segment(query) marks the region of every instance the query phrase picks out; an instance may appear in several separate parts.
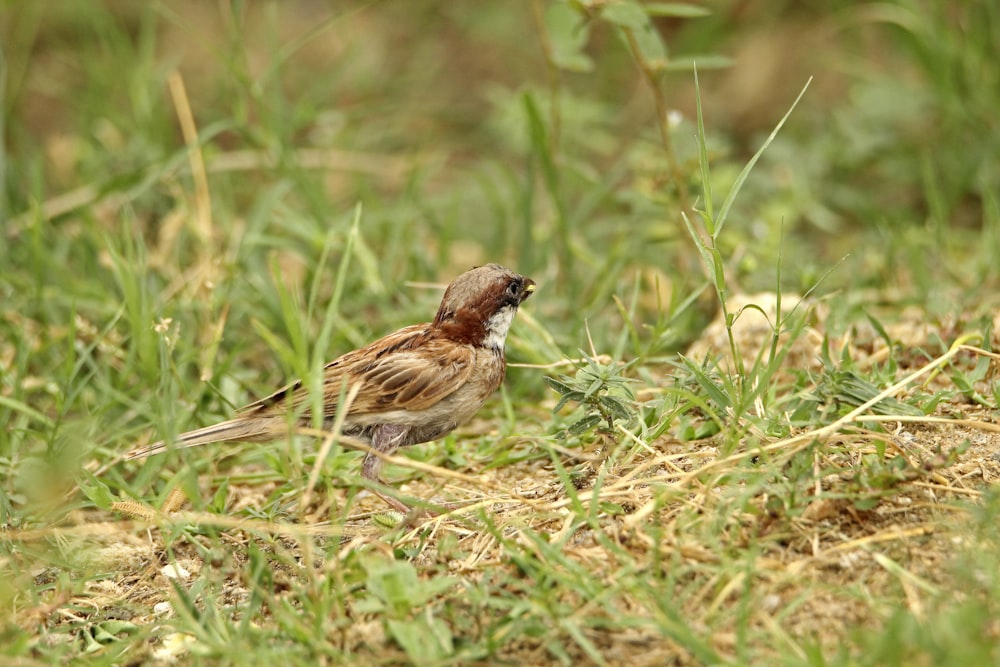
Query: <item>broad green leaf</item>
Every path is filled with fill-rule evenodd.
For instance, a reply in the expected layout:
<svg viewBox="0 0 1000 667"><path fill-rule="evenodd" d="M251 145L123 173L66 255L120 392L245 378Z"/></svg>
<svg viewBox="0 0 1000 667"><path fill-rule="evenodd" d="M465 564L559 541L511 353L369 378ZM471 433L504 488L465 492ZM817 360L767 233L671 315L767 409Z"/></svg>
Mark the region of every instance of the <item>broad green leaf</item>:
<svg viewBox="0 0 1000 667"><path fill-rule="evenodd" d="M554 3L546 7L544 20L552 50L552 57L556 65L562 69L580 72L588 72L593 70L593 60L583 52L589 38L589 27L584 16L566 4Z"/></svg>
<svg viewBox="0 0 1000 667"><path fill-rule="evenodd" d="M606 4L601 11L601 18L621 28L629 47L638 51L635 57L653 68L663 69L667 63L667 49L655 27L650 20L643 6L638 3L622 0Z"/></svg>
<svg viewBox="0 0 1000 667"><path fill-rule="evenodd" d="M641 29L649 25L649 19L647 14L642 5L636 2L632 2L627 0L619 0L605 5L601 10L601 18L609 22L622 27L634 29Z"/></svg>
<svg viewBox="0 0 1000 667"><path fill-rule="evenodd" d="M558 402L553 409L553 413L557 413L571 401L582 403L585 399L584 395L580 392L573 391L564 395Z"/></svg>
<svg viewBox="0 0 1000 667"><path fill-rule="evenodd" d="M385 604L390 616L396 618L404 618L414 610L420 607L445 590L455 585L455 580L449 577L440 577L423 581L419 578L413 564L395 561L387 563L377 563L368 570L367 587L370 593Z"/></svg>
<svg viewBox="0 0 1000 667"><path fill-rule="evenodd" d="M548 376L544 376L543 379L549 386L560 394L564 394L573 391L573 387L568 383L572 380L563 376L558 379Z"/></svg>
<svg viewBox="0 0 1000 667"><path fill-rule="evenodd" d="M109 509L111 505L115 500L108 486L101 481L96 477L87 471L83 471L82 474L86 481L80 480L78 483L80 489L95 506L102 509Z"/></svg>
<svg viewBox="0 0 1000 667"><path fill-rule="evenodd" d="M579 435L590 430L599 424L602 420L601 416L594 414L582 418L568 427L567 431L572 435Z"/></svg>
<svg viewBox="0 0 1000 667"><path fill-rule="evenodd" d="M390 634L403 648L414 664L439 664L454 651L452 634L447 625L441 620L433 617L428 613L411 620L400 620L388 619L387 626Z"/></svg>
<svg viewBox="0 0 1000 667"><path fill-rule="evenodd" d="M641 57L643 61L655 68L665 69L668 63L668 53L667 48L658 32L652 24L648 24L642 27L632 30L632 36L640 53L636 57Z"/></svg>

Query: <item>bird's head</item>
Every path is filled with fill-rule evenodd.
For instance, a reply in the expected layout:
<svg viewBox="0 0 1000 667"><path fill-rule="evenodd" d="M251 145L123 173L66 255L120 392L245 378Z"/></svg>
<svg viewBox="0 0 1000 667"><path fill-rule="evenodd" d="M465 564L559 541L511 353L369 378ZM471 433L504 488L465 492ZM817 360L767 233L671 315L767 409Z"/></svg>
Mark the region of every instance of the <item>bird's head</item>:
<svg viewBox="0 0 1000 667"><path fill-rule="evenodd" d="M470 270L457 277L447 288L432 326L441 328L448 337L459 342L502 350L509 329L519 305L535 291L535 281L496 264L488 264Z"/></svg>

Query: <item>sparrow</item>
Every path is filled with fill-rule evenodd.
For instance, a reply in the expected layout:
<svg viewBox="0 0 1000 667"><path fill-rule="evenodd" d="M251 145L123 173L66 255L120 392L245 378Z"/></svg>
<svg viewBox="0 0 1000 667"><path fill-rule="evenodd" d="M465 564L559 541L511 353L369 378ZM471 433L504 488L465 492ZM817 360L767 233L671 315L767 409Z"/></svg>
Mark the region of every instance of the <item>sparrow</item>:
<svg viewBox="0 0 1000 667"><path fill-rule="evenodd" d="M373 451L389 455L403 447L439 439L470 419L501 384L506 372L505 339L520 304L535 291L535 281L494 263L463 272L447 288L433 322L408 326L331 361L323 369L323 419L329 427L337 416L339 398L358 386L354 400L347 405L341 433L370 445L361 467L363 477L379 486L382 461ZM289 434L289 412L305 427L312 423L308 390L300 379L238 410L235 418L179 435L172 444L161 441L129 451L125 459L138 459L180 448L235 441L268 442ZM376 490L376 494L397 510L407 513L409 506Z"/></svg>

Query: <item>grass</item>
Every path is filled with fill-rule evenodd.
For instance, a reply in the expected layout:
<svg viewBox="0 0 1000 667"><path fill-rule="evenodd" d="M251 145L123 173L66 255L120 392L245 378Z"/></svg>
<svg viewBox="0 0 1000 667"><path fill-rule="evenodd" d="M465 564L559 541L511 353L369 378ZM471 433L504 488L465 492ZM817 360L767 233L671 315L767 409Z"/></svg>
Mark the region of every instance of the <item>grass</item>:
<svg viewBox="0 0 1000 667"><path fill-rule="evenodd" d="M563 4L540 1L508 5L348 2L330 10L301 3L231 5L9 3L3 6L0 324L0 656L14 664L84 663L287 664L733 664L842 665L987 664L997 663L998 531L997 243L999 232L995 67L997 11L991 3L898 2L741 14L720 5L710 14L686 6L631 2ZM211 423L295 376L315 380L325 360L434 313L443 282L485 260L505 263L540 283L511 331L507 383L472 422L440 441L399 453L385 472L402 497L467 504L463 509L414 523L402 521L360 485L358 452L313 434L262 445L211 446L128 463L121 457L131 446Z"/></svg>

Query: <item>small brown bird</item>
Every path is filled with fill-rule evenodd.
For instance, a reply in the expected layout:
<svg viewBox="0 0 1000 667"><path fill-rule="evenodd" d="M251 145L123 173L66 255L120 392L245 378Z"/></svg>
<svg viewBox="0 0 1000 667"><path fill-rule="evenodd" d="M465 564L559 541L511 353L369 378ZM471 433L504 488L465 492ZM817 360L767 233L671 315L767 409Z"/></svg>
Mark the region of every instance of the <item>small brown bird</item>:
<svg viewBox="0 0 1000 667"><path fill-rule="evenodd" d="M500 385L505 375L505 339L519 305L536 290L534 281L493 263L464 272L448 286L433 322L405 327L327 364L324 370L324 417L331 425L337 414L341 391L361 384L345 415L342 433L368 443L376 451L390 455L399 448L438 439L470 419ZM288 412L296 413L302 426L311 424L309 393L299 380L263 399L243 407L236 418L178 435L173 447L182 448L231 441L266 442L288 435ZM369 451L362 464L362 476L378 484L382 460ZM147 457L170 449L164 440L129 452L126 459ZM388 503L404 513L409 509L404 503L375 491Z"/></svg>

